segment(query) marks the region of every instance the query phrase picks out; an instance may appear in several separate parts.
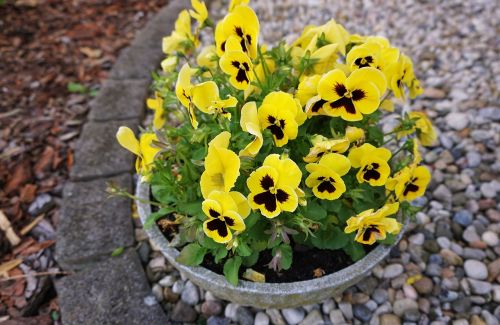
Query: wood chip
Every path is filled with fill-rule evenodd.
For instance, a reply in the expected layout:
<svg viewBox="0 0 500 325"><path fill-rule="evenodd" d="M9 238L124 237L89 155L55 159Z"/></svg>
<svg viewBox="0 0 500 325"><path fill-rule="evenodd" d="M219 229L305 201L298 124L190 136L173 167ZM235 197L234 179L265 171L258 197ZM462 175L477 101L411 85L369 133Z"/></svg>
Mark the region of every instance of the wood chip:
<svg viewBox="0 0 500 325"><path fill-rule="evenodd" d="M24 236L25 235L35 227L45 216L45 214L41 214L41 215L34 219L32 222L21 229L20 234Z"/></svg>
<svg viewBox="0 0 500 325"><path fill-rule="evenodd" d="M5 235L9 241L12 246L15 246L19 244L21 240L20 239L14 231L10 222L4 213L0 209L0 228L3 232L4 230Z"/></svg>
<svg viewBox="0 0 500 325"><path fill-rule="evenodd" d="M8 277L7 273L8 272L13 269L19 265L23 262L23 260L18 258L18 259L11 260L4 263L0 265L0 276Z"/></svg>

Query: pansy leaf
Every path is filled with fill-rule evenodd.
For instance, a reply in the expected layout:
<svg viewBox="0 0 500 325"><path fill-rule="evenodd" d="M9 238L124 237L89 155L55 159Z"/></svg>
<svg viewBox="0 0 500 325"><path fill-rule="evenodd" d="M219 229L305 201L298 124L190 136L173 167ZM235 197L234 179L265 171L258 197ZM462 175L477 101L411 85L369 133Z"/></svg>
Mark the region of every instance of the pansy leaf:
<svg viewBox="0 0 500 325"><path fill-rule="evenodd" d="M202 206L202 202L200 201L194 201L196 202L183 203L179 203L178 206L179 212L181 212L184 214L191 216L196 216L203 215Z"/></svg>
<svg viewBox="0 0 500 325"><path fill-rule="evenodd" d="M227 256L228 252L228 251L224 245L219 245L219 247L211 254L215 257L214 258L215 263L218 263Z"/></svg>
<svg viewBox="0 0 500 325"><path fill-rule="evenodd" d="M311 199L306 207L305 216L310 219L315 221L319 221L324 219L327 215L327 213L326 209L315 201Z"/></svg>
<svg viewBox="0 0 500 325"><path fill-rule="evenodd" d="M324 229L320 229L314 233L315 236L311 238L311 243L316 247L322 249L329 249L333 250L342 248L346 246L349 242L349 238L340 228L336 227L329 226Z"/></svg>
<svg viewBox="0 0 500 325"><path fill-rule="evenodd" d="M346 253L354 260L352 261L357 261L364 257L366 253L363 247L360 243L356 242L354 240L350 240L347 245L343 248Z"/></svg>
<svg viewBox="0 0 500 325"><path fill-rule="evenodd" d="M342 207L341 201L339 200L325 200L325 201L323 204L323 205L327 210L329 212L339 212Z"/></svg>
<svg viewBox="0 0 500 325"><path fill-rule="evenodd" d="M382 145L384 141L384 135L380 128L376 126L369 126L367 129L367 142L371 143L377 147L382 146Z"/></svg>
<svg viewBox="0 0 500 325"><path fill-rule="evenodd" d="M190 266L196 266L201 264L207 251L206 248L202 247L197 243L192 243L185 246L181 251L179 255L176 260L178 262Z"/></svg>
<svg viewBox="0 0 500 325"><path fill-rule="evenodd" d="M225 277L228 282L235 286L238 284L238 275L240 267L242 262L242 258L239 256L234 256L226 261L223 268L223 272Z"/></svg>
<svg viewBox="0 0 500 325"><path fill-rule="evenodd" d="M383 240L378 240L378 244L379 243L386 245L391 245L395 243L397 236L393 234L387 234L385 239Z"/></svg>
<svg viewBox="0 0 500 325"><path fill-rule="evenodd" d="M239 256L245 257L251 255L252 253L252 252L251 248L248 246L249 245L243 242L240 242L237 248L237 252Z"/></svg>
<svg viewBox="0 0 500 325"><path fill-rule="evenodd" d="M152 226L156 221L162 217L171 213L175 211L175 209L168 207L164 207L166 208L162 208L159 210L150 214L147 218L144 224L144 228L148 228Z"/></svg>
<svg viewBox="0 0 500 325"><path fill-rule="evenodd" d="M201 147L193 151L191 158L193 160L202 160L205 158L207 151L208 150L204 147Z"/></svg>
<svg viewBox="0 0 500 325"><path fill-rule="evenodd" d="M258 251L253 251L249 256L245 256L243 259L243 265L247 267L250 267L254 265L258 260L260 252Z"/></svg>

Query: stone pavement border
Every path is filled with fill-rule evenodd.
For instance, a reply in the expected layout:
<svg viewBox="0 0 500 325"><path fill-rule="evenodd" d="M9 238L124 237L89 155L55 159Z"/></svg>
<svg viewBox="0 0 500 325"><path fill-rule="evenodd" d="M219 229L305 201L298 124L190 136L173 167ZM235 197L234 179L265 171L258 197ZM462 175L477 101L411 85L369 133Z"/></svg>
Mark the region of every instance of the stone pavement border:
<svg viewBox="0 0 500 325"><path fill-rule="evenodd" d="M129 200L113 198L108 200L104 191L107 182L114 182L122 187L132 190L133 157L119 146L115 139L115 132L121 124L136 129L143 119L148 86L151 81L151 72L157 68L163 56L161 49L161 39L173 30L175 21L180 11L190 5L188 0L171 0L140 32L131 45L121 53L110 74L110 79L104 83L96 99L92 102L88 121L84 127L75 150L75 163L70 174L70 180L65 186L60 220L57 234L56 259L65 270L77 272L56 281L56 287L59 297L63 324L168 324L168 318L152 295L144 271L133 246L135 241ZM120 256L112 257L112 252L120 248L126 249Z"/></svg>

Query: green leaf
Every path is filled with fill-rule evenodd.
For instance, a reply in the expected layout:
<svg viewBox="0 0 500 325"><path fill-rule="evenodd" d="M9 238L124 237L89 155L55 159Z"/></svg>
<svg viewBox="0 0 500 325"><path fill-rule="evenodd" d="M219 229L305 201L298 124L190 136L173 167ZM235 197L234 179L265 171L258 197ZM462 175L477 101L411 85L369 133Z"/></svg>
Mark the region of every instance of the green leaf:
<svg viewBox="0 0 500 325"><path fill-rule="evenodd" d="M196 243L192 243L185 246L180 253L176 260L180 263L190 266L196 266L201 264L207 251L205 248Z"/></svg>
<svg viewBox="0 0 500 325"><path fill-rule="evenodd" d="M162 217L171 213L174 212L174 209L169 207L165 207L167 208L162 208L159 210L155 212L150 214L147 218L144 224L144 228L148 228L152 226L156 221Z"/></svg>
<svg viewBox="0 0 500 325"><path fill-rule="evenodd" d="M330 212L335 212L335 213L339 212L342 207L341 201L339 200L335 200L329 201L331 200L326 200L323 204L323 205L329 213Z"/></svg>
<svg viewBox="0 0 500 325"><path fill-rule="evenodd" d="M201 147L193 151L191 158L193 160L202 160L205 158L207 151L205 147Z"/></svg>
<svg viewBox="0 0 500 325"><path fill-rule="evenodd" d="M88 92L88 88L86 86L79 83L70 82L67 86L67 90L72 93L77 93L84 94Z"/></svg>
<svg viewBox="0 0 500 325"><path fill-rule="evenodd" d="M237 251L238 255L243 257L250 256L252 253L252 251L248 245L249 244L243 243L245 242L240 242L237 248Z"/></svg>
<svg viewBox="0 0 500 325"><path fill-rule="evenodd" d="M239 269L241 265L242 261L242 258L238 256L234 256L234 257L227 260L224 265L223 270L224 275L228 282L235 286L238 284L238 277Z"/></svg>
<svg viewBox="0 0 500 325"><path fill-rule="evenodd" d="M254 265L258 260L260 252L258 251L253 251L252 254L243 258L243 265L247 267L250 267Z"/></svg>
<svg viewBox="0 0 500 325"><path fill-rule="evenodd" d="M215 252L215 254L213 254L215 262L216 263L218 263L227 256L228 252L228 251L224 245L221 245Z"/></svg>
<svg viewBox="0 0 500 325"><path fill-rule="evenodd" d="M311 238L311 243L316 247L322 249L328 249L333 250L342 248L348 244L349 238L340 228L333 226L329 226L324 229L320 229L313 234L316 236Z"/></svg>
<svg viewBox="0 0 500 325"><path fill-rule="evenodd" d="M181 212L184 214L191 216L196 216L203 215L202 206L202 201L194 201L196 202L184 203L179 203L178 206L179 212Z"/></svg>
<svg viewBox="0 0 500 325"><path fill-rule="evenodd" d="M353 240L352 240L347 243L349 244L344 247L345 252L354 260L352 261L357 261L364 257L366 253L362 245L359 243Z"/></svg>
<svg viewBox="0 0 500 325"><path fill-rule="evenodd" d="M118 247L120 248L116 248L111 254L112 257L116 257L120 255L124 252L124 247Z"/></svg>
<svg viewBox="0 0 500 325"><path fill-rule="evenodd" d="M383 240L378 240L378 243L386 245L391 245L395 243L397 236L393 234L387 234L385 239Z"/></svg>
<svg viewBox="0 0 500 325"><path fill-rule="evenodd" d="M367 140L368 142L373 144L378 147L382 145L384 141L384 135L380 127L376 126L369 126L367 130Z"/></svg>
<svg viewBox="0 0 500 325"><path fill-rule="evenodd" d="M315 201L314 200L310 200L306 208L306 212L304 214L306 217L310 219L315 221L319 221L323 219L327 216L327 212L326 209Z"/></svg>

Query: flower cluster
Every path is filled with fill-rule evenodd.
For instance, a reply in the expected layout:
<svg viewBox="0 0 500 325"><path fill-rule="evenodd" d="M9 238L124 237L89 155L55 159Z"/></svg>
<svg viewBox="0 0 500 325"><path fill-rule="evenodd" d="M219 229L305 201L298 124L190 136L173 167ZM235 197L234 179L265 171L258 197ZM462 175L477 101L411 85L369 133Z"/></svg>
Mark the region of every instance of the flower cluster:
<svg viewBox="0 0 500 325"><path fill-rule="evenodd" d="M423 92L415 75L411 59L383 37L350 34L333 19L323 25L306 27L300 37L290 44L282 42L273 47L259 43L260 21L247 0L232 0L226 16L216 24L211 21L204 2L192 0L193 9L181 11L172 33L164 38L162 71L154 75L155 95L146 104L154 113L152 125L142 132L138 140L130 129L121 126L117 134L119 143L137 156L136 171L151 184L152 194L161 207L150 218L170 218L179 225L172 242L183 248L178 260L190 265L199 265L207 255L217 263L223 263L225 276L235 284L240 266L250 267L258 262L261 251L270 250L274 258L268 264L277 271L291 267L294 245L344 251L354 260L364 257L366 245L391 242L400 231L403 219L417 210L410 202L423 195L430 180L430 172L421 162L420 146L432 146L436 138L435 130L424 112L405 112L402 104ZM393 130L383 133L382 116L400 121ZM203 47L202 29L212 29L214 42Z"/></svg>

